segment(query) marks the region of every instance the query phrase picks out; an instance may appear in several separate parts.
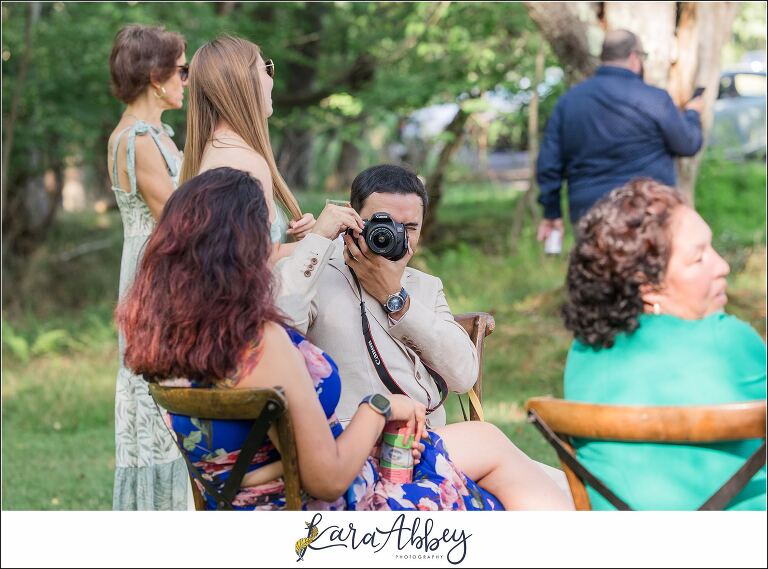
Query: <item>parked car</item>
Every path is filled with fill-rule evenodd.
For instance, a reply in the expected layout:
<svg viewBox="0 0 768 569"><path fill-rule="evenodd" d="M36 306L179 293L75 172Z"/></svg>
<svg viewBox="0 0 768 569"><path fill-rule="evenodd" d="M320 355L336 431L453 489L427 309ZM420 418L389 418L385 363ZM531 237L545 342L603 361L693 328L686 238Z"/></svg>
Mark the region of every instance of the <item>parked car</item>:
<svg viewBox="0 0 768 569"><path fill-rule="evenodd" d="M725 71L721 75L718 97L714 104L714 118L708 146L713 151L730 160L758 159L766 159L766 88L768 80L765 70L760 70L758 64L747 67Z"/></svg>

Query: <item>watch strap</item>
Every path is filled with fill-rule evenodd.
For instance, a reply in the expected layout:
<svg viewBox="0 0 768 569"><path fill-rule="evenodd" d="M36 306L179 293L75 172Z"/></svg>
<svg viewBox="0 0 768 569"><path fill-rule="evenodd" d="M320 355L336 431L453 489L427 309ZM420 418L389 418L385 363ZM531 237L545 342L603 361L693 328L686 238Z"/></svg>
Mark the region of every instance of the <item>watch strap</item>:
<svg viewBox="0 0 768 569"><path fill-rule="evenodd" d="M376 394L369 394L362 399L360 405L366 404L370 407L375 411L380 414L385 418L385 421L389 421L392 412L391 407L391 403L388 399L388 404L387 409L383 411L374 405L373 406L372 400ZM385 399L387 397L382 395Z"/></svg>

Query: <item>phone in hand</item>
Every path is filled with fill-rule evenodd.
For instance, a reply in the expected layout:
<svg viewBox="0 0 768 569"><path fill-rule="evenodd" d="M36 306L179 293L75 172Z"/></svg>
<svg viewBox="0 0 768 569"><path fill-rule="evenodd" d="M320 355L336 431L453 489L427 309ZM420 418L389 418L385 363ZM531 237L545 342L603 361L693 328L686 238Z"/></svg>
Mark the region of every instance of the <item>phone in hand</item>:
<svg viewBox="0 0 768 569"><path fill-rule="evenodd" d="M702 96L706 89L707 88L703 86L699 86L697 87L696 87L691 97L691 100L698 97Z"/></svg>

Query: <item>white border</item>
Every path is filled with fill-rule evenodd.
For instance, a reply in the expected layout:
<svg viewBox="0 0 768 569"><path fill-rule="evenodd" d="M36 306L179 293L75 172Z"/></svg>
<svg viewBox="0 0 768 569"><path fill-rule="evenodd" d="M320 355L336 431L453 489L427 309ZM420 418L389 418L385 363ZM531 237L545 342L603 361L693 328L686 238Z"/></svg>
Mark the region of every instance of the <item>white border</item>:
<svg viewBox="0 0 768 569"><path fill-rule="evenodd" d="M406 514L406 525L418 517L423 525L429 519L434 525L430 537L439 537L444 529L469 533L466 558L458 565L451 565L445 555L448 548L444 545L426 558L424 552L409 547L398 553L394 539L381 551L375 554L370 547L308 550L299 567L363 567L373 562L382 567L551 567L767 567L766 512L652 512L497 513L419 512ZM306 535L305 523L311 520L313 512L223 512L211 513L179 512L156 513L78 512L2 512L2 567L196 567L296 567L295 542ZM391 512L360 513L348 512L323 512L321 530L335 524L347 530L352 523L358 536L379 528L390 528L399 515Z"/></svg>

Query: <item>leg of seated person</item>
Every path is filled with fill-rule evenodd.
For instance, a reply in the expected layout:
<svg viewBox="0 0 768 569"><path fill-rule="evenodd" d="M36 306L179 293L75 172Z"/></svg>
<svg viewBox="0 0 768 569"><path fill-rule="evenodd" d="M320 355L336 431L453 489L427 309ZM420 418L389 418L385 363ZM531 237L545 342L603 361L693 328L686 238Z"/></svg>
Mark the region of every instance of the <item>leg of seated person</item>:
<svg viewBox="0 0 768 569"><path fill-rule="evenodd" d="M573 499L568 481L564 471L560 469L534 460L533 462L547 474L566 495L570 504L570 509L575 509Z"/></svg>
<svg viewBox="0 0 768 569"><path fill-rule="evenodd" d="M508 510L573 510L572 500L540 466L521 451L496 427L490 423L471 421L449 425L432 430L443 438L446 448L453 463L467 476L476 482L479 486L495 495Z"/></svg>

